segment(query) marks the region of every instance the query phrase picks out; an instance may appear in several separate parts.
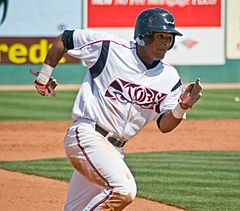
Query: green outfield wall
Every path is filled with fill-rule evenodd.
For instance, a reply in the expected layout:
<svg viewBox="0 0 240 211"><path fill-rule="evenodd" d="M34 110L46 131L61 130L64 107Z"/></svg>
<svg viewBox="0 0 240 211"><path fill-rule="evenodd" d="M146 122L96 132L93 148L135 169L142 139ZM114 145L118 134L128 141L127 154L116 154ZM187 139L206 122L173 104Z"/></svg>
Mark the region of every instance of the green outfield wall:
<svg viewBox="0 0 240 211"><path fill-rule="evenodd" d="M202 78L201 79L203 83L240 83L240 60L226 60L226 61L225 65L199 66L176 66L180 75L185 83L190 82L196 79L196 77Z"/></svg>
<svg viewBox="0 0 240 211"><path fill-rule="evenodd" d="M187 83L193 81L198 77L201 78L203 83L240 83L240 60L226 60L225 65L201 66L175 66L177 69L184 83ZM9 85L13 84L17 85L32 84L32 80L34 79L34 76L30 75L29 71L30 67L39 70L40 65L0 65L0 85ZM53 74L58 80L59 84L77 84L81 83L87 70L82 64L66 64L64 65L58 65Z"/></svg>

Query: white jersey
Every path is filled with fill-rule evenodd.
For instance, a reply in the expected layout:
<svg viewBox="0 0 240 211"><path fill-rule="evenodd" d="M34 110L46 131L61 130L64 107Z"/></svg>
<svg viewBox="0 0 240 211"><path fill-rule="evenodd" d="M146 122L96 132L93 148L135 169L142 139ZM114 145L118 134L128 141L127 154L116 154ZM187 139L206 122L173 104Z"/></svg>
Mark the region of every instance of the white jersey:
<svg viewBox="0 0 240 211"><path fill-rule="evenodd" d="M85 63L89 70L86 75L75 101L72 112L73 119L85 118L93 120L101 127L108 131L111 131L115 136L129 139L138 133L138 131L148 123L156 119L164 113L174 108L178 102L179 97L182 92L182 84L178 74L174 67L171 66L162 60L159 64L151 69L147 69L143 62L139 58L136 53L136 43L132 41L126 41L109 34L91 31L75 30L73 34L73 39L74 49L68 50L67 53L74 57L79 59Z"/></svg>

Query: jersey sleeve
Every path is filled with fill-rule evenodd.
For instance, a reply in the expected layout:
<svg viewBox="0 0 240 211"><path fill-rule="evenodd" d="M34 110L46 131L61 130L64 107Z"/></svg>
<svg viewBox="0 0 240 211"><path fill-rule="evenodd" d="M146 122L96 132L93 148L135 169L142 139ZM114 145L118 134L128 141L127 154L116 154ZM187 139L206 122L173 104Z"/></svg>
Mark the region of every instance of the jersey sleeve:
<svg viewBox="0 0 240 211"><path fill-rule="evenodd" d="M160 114L157 119L167 112L170 111L175 108L179 101L179 99L183 91L183 86L181 81L179 78L179 80L176 84L172 89L171 91L167 96L161 103L160 108ZM185 114L184 117L185 118L186 118Z"/></svg>
<svg viewBox="0 0 240 211"><path fill-rule="evenodd" d="M157 116L156 121L158 128L160 124L160 121L163 115L168 112L175 108L175 107L178 103L180 96L181 95L183 90L183 86L181 84L180 86L175 89L176 90L171 91L168 95L163 101L161 104L161 113ZM186 119L186 112L183 117L183 119Z"/></svg>
<svg viewBox="0 0 240 211"><path fill-rule="evenodd" d="M64 46L66 48L66 52L73 57L79 59L84 62L87 66L89 68L93 66L96 62L98 59L100 55L103 41L112 39L111 34L110 34L99 32L88 30L76 30L72 31L72 36L66 36ZM63 34L63 37L65 37L64 35L68 33L66 30Z"/></svg>
<svg viewBox="0 0 240 211"><path fill-rule="evenodd" d="M64 52L68 52L67 51L72 49L74 48L73 39L73 34L74 30L65 30L62 35L62 41L64 45Z"/></svg>

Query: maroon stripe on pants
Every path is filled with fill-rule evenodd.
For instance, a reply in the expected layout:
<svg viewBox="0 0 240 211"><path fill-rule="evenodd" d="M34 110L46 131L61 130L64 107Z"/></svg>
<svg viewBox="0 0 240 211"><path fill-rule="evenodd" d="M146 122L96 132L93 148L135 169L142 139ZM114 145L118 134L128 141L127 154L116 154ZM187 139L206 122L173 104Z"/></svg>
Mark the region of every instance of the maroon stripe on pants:
<svg viewBox="0 0 240 211"><path fill-rule="evenodd" d="M99 207L97 206L101 204L108 199L111 195L112 193L112 188L110 192L105 198L104 198L93 206L90 210L91 211L92 211L96 208Z"/></svg>
<svg viewBox="0 0 240 211"><path fill-rule="evenodd" d="M101 174L94 165L84 149L81 145L79 136L78 127L75 130L76 134L76 138L78 143L78 147L80 148L88 162L89 162L90 165L100 178L104 180L106 183L108 187L109 188L111 189L110 193L104 198L100 201L95 204L91 209L92 210L93 210L99 205L108 199L111 195L113 191L112 192L113 187L111 187L109 183Z"/></svg>

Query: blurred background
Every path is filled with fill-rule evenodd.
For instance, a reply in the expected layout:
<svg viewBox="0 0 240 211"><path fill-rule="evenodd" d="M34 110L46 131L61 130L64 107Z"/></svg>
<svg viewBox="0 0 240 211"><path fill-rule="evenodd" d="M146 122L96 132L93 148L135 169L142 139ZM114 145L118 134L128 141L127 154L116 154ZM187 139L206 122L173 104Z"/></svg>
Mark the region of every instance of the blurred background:
<svg viewBox="0 0 240 211"><path fill-rule="evenodd" d="M39 1L25 0L0 0L0 85L23 85L32 84L33 77L29 73L30 68L40 69L42 63L55 37L66 29L86 29L110 32L129 40L133 39L134 22L138 13L143 10L148 8L159 7L166 9L175 15L176 23L176 28L185 35L182 37L177 37L175 47L167 53L166 60L176 67L184 82L187 83L200 77L203 83L239 84L240 80L240 0L234 0L164 0L75 0L68 1L62 0L43 0ZM59 84L78 84L82 81L86 71L86 67L77 60L65 55L57 67L53 74L58 80Z"/></svg>

